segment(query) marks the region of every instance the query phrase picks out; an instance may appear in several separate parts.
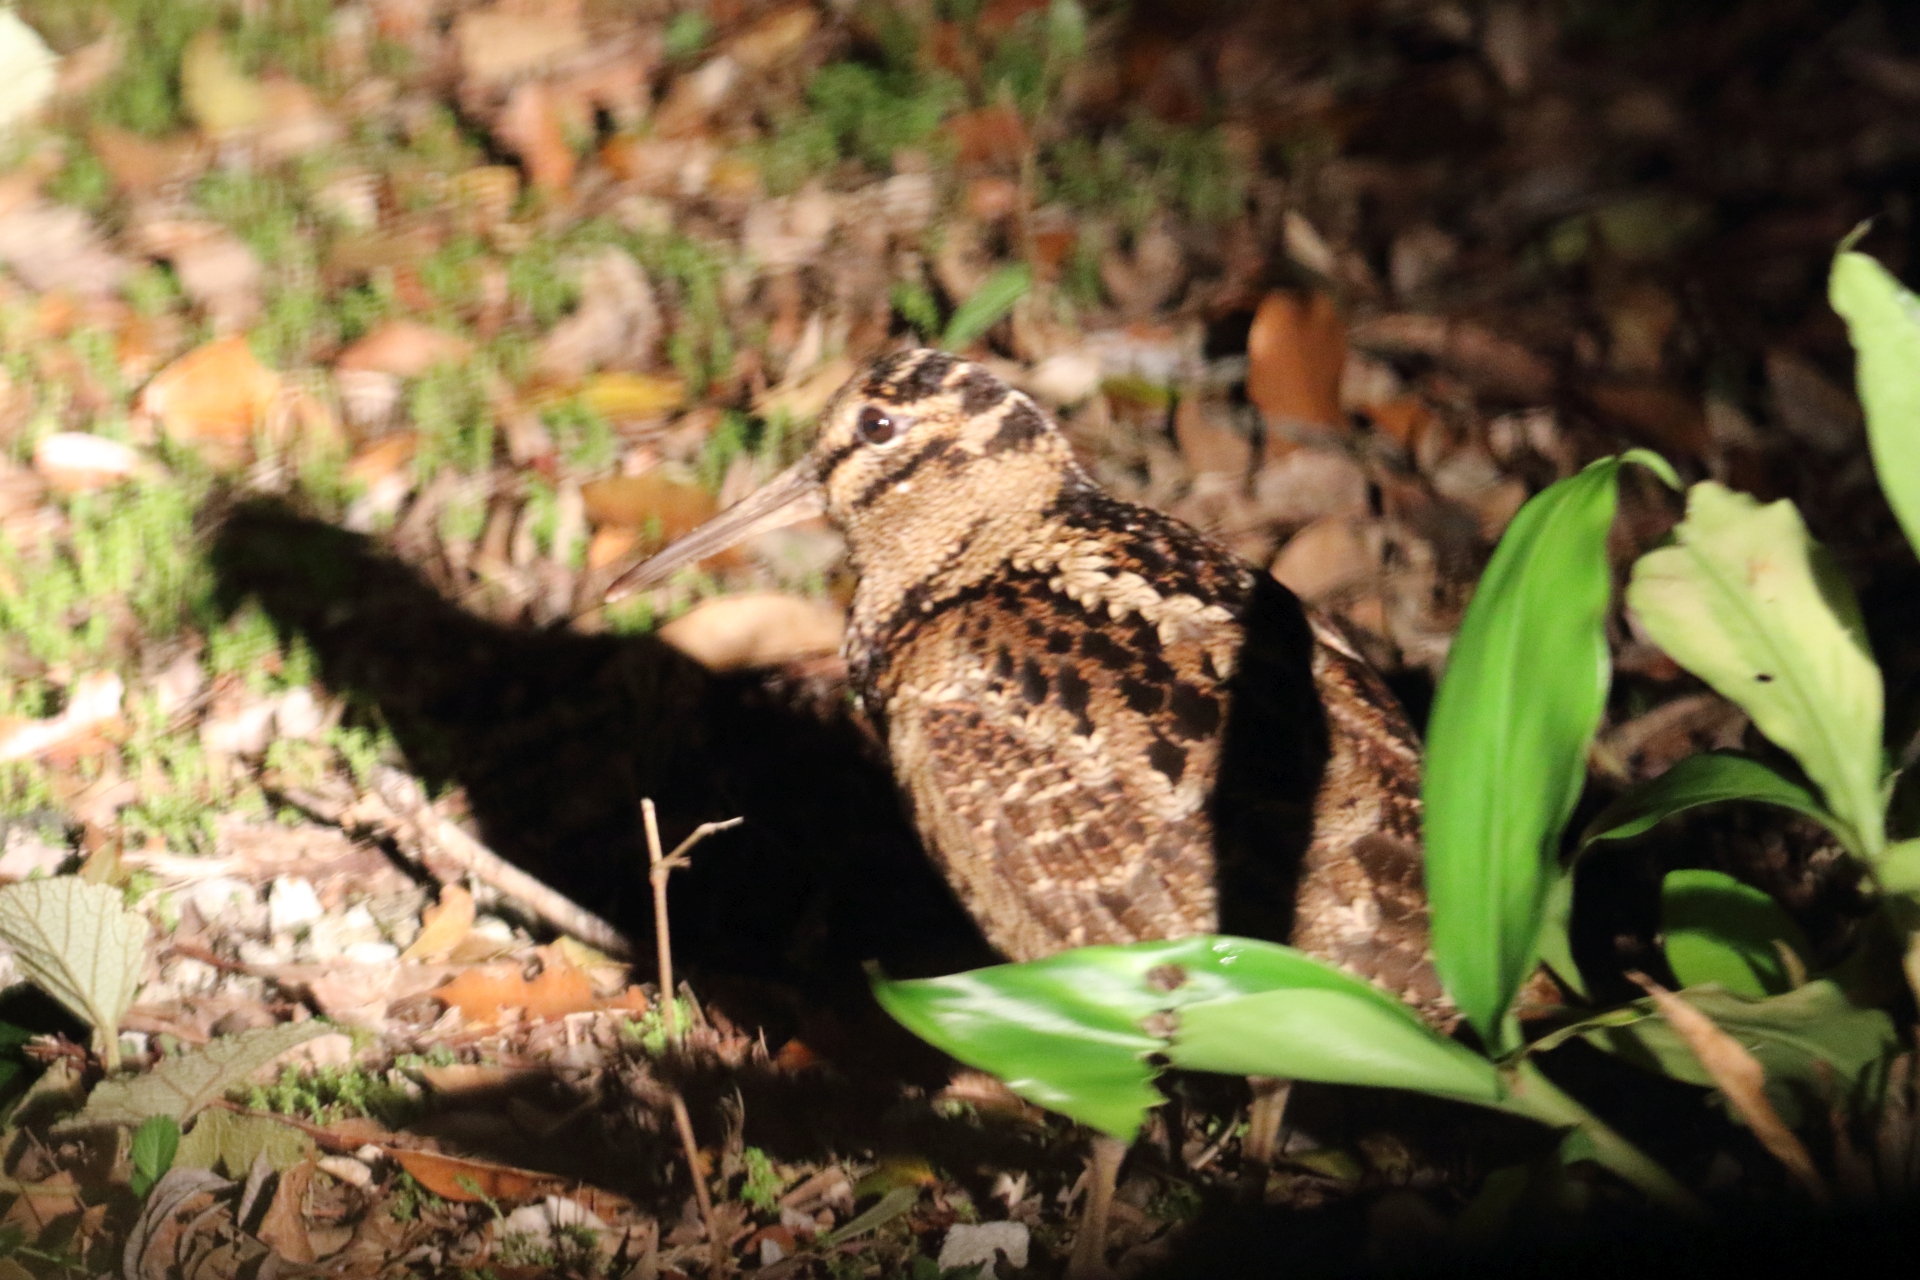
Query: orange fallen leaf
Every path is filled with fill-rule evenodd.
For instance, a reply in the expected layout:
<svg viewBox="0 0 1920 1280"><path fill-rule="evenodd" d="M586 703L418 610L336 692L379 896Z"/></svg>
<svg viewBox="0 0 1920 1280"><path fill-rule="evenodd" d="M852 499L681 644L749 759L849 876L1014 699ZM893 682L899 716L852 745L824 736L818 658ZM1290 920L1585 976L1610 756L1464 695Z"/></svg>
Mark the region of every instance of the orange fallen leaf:
<svg viewBox="0 0 1920 1280"><path fill-rule="evenodd" d="M345 475L349 481L371 485L396 474L410 462L417 449L417 438L414 433L406 432L381 438L356 453L346 466Z"/></svg>
<svg viewBox="0 0 1920 1280"><path fill-rule="evenodd" d="M471 929L475 919L475 905L471 894L459 884L448 884L442 887L438 904L423 911L423 928L400 957L403 962L429 962L441 959L450 954Z"/></svg>
<svg viewBox="0 0 1920 1280"><path fill-rule="evenodd" d="M234 335L205 344L172 363L148 383L140 398L139 409L158 419L169 434L182 442L233 445L244 444L261 425L280 390L280 377L257 360L244 336Z"/></svg>
<svg viewBox="0 0 1920 1280"><path fill-rule="evenodd" d="M532 186L538 191L553 193L565 191L571 184L577 161L567 142L546 87L540 81L528 81L514 89L493 131L501 143L519 156L526 168Z"/></svg>
<svg viewBox="0 0 1920 1280"><path fill-rule="evenodd" d="M594 1009L598 1006L590 975L566 962L563 956L549 947L538 950L543 963L540 973L532 979L525 978L519 962L500 962L472 967L432 993L474 1022L497 1022L506 1009L519 1009L528 1020L548 1020Z"/></svg>
<svg viewBox="0 0 1920 1280"><path fill-rule="evenodd" d="M486 1200L518 1202L558 1193L566 1187L563 1180L533 1171L482 1161L417 1150L389 1147L385 1152L423 1187L446 1200L462 1203L478 1203Z"/></svg>
<svg viewBox="0 0 1920 1280"><path fill-rule="evenodd" d="M1437 421L1437 416L1423 400L1414 396L1403 396L1371 407L1365 411L1377 428L1391 437L1404 448L1414 449L1424 435Z"/></svg>
<svg viewBox="0 0 1920 1280"><path fill-rule="evenodd" d="M635 551L640 541L637 530L617 525L606 525L596 530L589 543L586 559L588 570L600 570L620 562Z"/></svg>
<svg viewBox="0 0 1920 1280"><path fill-rule="evenodd" d="M83 1207L80 1189L70 1171L58 1170L42 1181L16 1184L12 1191L16 1197L0 1219L0 1227L19 1227L28 1239L35 1239L56 1219L78 1211Z"/></svg>
<svg viewBox="0 0 1920 1280"><path fill-rule="evenodd" d="M150 194L170 183L183 181L197 175L213 159L213 149L195 134L185 132L157 140L146 139L137 134L105 124L95 124L88 129L89 146L118 189L134 196Z"/></svg>
<svg viewBox="0 0 1920 1280"><path fill-rule="evenodd" d="M255 1233L259 1240L288 1262L305 1265L316 1261L317 1256L308 1235L304 1210L307 1191L317 1163L307 1159L280 1174L273 1198Z"/></svg>
<svg viewBox="0 0 1920 1280"><path fill-rule="evenodd" d="M668 541L690 531L715 513L713 497L697 485L674 481L654 470L638 476L611 477L583 484L581 492L588 518L597 525L617 525L638 530L657 520L659 524L659 536Z"/></svg>
<svg viewBox="0 0 1920 1280"><path fill-rule="evenodd" d="M464 360L471 352L473 346L466 339L414 321L392 320L379 325L348 346L336 360L336 369L353 371L362 370L388 373L405 378L419 377L436 365Z"/></svg>
<svg viewBox="0 0 1920 1280"><path fill-rule="evenodd" d="M958 159L962 168L989 166L1018 166L1031 144L1026 128L1017 111L1009 105L996 105L957 115L948 121L947 129L958 147Z"/></svg>
<svg viewBox="0 0 1920 1280"><path fill-rule="evenodd" d="M1248 394L1271 427L1284 424L1337 427L1343 422L1339 401L1339 389L1346 356L1346 328L1330 297L1319 291L1306 298L1278 291L1269 293L1258 308L1248 337Z"/></svg>

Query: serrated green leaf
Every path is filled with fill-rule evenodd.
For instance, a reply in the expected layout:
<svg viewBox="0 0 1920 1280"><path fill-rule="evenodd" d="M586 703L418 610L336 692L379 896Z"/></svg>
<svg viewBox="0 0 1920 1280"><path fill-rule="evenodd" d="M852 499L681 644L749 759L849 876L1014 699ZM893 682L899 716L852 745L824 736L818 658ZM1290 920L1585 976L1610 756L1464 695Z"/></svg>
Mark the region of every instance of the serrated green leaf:
<svg viewBox="0 0 1920 1280"><path fill-rule="evenodd" d="M144 1198L147 1193L171 1167L180 1146L181 1134L179 1123L169 1116L151 1116L139 1126L132 1139L129 1155L132 1171L129 1186L135 1197Z"/></svg>
<svg viewBox="0 0 1920 1280"><path fill-rule="evenodd" d="M960 350L970 345L1009 312L1031 287L1031 271L1024 265L1017 264L1000 268L987 279L974 294L958 307L950 319L940 345L946 351Z"/></svg>
<svg viewBox="0 0 1920 1280"><path fill-rule="evenodd" d="M1743 800L1787 808L1824 824L1851 848L1858 838L1806 788L1786 778L1756 759L1727 752L1713 752L1682 758L1661 775L1627 791L1593 819L1580 837L1581 849L1597 841L1625 839L1641 834L1667 818L1706 804Z"/></svg>
<svg viewBox="0 0 1920 1280"><path fill-rule="evenodd" d="M1869 655L1857 605L1849 588L1787 500L1765 505L1709 481L1691 488L1686 519L1675 530L1676 543L1643 556L1634 567L1626 599L1645 630L1664 651L1746 712L1764 735L1793 755L1869 860L1884 844L1880 783L1883 694L1880 673Z"/></svg>
<svg viewBox="0 0 1920 1280"><path fill-rule="evenodd" d="M1606 458L1535 496L1519 511L1494 553L1458 631L1433 706L1424 786L1426 875L1432 906L1435 962L1448 992L1488 1043L1497 1043L1506 1009L1535 963L1548 892L1558 875L1558 841L1585 782L1586 752L1603 710L1611 673L1604 623L1611 587L1605 544L1616 506L1617 474L1624 461L1637 460L1673 483L1671 468L1656 456L1637 451L1620 458Z"/></svg>
<svg viewBox="0 0 1920 1280"><path fill-rule="evenodd" d="M1830 304L1847 321L1850 337L1857 354L1856 383L1866 418L1869 442L1878 480L1911 545L1920 551L1920 302L1873 258L1851 251L1837 254L1830 275Z"/></svg>
<svg viewBox="0 0 1920 1280"><path fill-rule="evenodd" d="M282 1173L315 1152L313 1140L299 1128L267 1116L245 1115L221 1108L212 1108L202 1112L180 1145L176 1162L184 1166L220 1171L233 1178L246 1177L258 1156L264 1154L274 1171Z"/></svg>
<svg viewBox="0 0 1920 1280"><path fill-rule="evenodd" d="M61 1128L78 1128L111 1125L136 1126L150 1116L168 1116L182 1123L247 1080L253 1072L301 1044L337 1030L332 1024L317 1019L302 1023L288 1023L221 1038L191 1052L166 1059L148 1073L105 1080L91 1094L84 1110Z"/></svg>
<svg viewBox="0 0 1920 1280"><path fill-rule="evenodd" d="M1677 993L1741 1042L1764 1067L1768 1097L1787 1124L1797 1123L1804 1100L1815 1100L1823 1110L1836 1085L1842 1098L1877 1078L1870 1070L1899 1050L1893 1021L1883 1010L1855 1007L1837 984L1821 978L1780 996L1750 1000L1711 986ZM1686 1043L1654 1011L1650 1000L1643 1000L1555 1034L1554 1043L1576 1033L1601 1048L1639 1066L1694 1085L1712 1088L1714 1083Z"/></svg>
<svg viewBox="0 0 1920 1280"><path fill-rule="evenodd" d="M1668 873L1662 883L1661 904L1665 954L1675 975L1686 988L1716 983L1736 995L1754 1000L1792 990L1792 979L1775 943L1783 943L1803 958L1811 952L1800 926L1768 895L1721 872L1704 869L1682 869Z"/></svg>
<svg viewBox="0 0 1920 1280"><path fill-rule="evenodd" d="M110 1067L118 1066L117 1036L121 1019L131 1005L139 985L148 933L146 918L126 909L119 891L109 886L87 884L73 875L17 883L0 889L0 938L12 947L22 975L95 1028L96 1043Z"/></svg>

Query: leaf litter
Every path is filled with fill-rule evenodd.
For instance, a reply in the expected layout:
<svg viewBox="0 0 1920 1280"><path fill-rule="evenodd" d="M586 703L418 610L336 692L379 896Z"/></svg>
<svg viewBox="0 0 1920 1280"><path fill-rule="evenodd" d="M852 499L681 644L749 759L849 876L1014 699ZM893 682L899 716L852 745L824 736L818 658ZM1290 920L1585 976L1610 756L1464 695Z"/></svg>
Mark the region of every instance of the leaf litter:
<svg viewBox="0 0 1920 1280"><path fill-rule="evenodd" d="M900 836L833 653L849 579L830 530L786 529L614 608L597 605L607 576L798 455L810 419L857 362L913 335L982 358L1050 403L1103 483L1202 525L1342 621L1418 712L1480 566L1526 495L1629 443L1768 500L1791 497L1859 584L1899 596L1898 532L1861 462L1844 336L1818 292L1834 241L1899 190L1920 47L1903 14L1599 17L1585 7L1245 6L1178 20L1096 4L525 3L172 6L109 0L3 14L12 134L0 186L0 790L11 961L78 1017L6 1060L18 1226L76 1267L234 1274L272 1254L348 1274L493 1265L666 1276L726 1265L783 1274L1057 1271L1080 1163L1071 1131L949 1074L861 1018L859 960L941 973L971 962L950 905L861 861ZM1164 1262L1201 1205L1240 1195L1232 1100L1194 1096L1135 1159L1114 1210L1123 1267ZM1737 745L1744 724L1620 622L1618 680L1595 776L1620 788L1700 745ZM1477 1175L1444 1176L1307 1100L1258 1198L1302 1208L1424 1176L1451 1214ZM1698 822L1647 855L1743 872L1799 912L1816 942L1850 927L1829 845L1793 826ZM644 779L674 837L747 807L748 824L675 878L676 934L694 991L662 993L619 957L650 928L635 779ZM180 1118L181 1144L135 1213L112 1198L132 1174L111 1139L59 1123ZM1615 537L1621 564L1665 535L1678 512L1629 492ZM1603 942L1624 992L1655 946L1626 926ZM1774 55L1797 70L1760 93L1720 70ZM696 1212L674 1100L689 1114L711 1213ZM74 1038L97 1028L129 1066L101 1080ZM1735 1194L1766 1195L1765 1161L1743 1147ZM1863 244L1900 268L1901 214ZM870 1179L904 1144L926 1176ZM566 619L578 643L528 640Z"/></svg>

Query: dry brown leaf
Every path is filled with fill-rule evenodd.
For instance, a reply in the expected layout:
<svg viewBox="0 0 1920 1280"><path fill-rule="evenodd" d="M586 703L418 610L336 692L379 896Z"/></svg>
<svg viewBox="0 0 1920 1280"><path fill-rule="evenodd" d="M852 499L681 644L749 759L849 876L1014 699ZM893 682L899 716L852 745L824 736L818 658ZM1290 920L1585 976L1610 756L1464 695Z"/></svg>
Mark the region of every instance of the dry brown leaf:
<svg viewBox="0 0 1920 1280"><path fill-rule="evenodd" d="M478 1203L486 1201L519 1202L565 1191L565 1181L551 1175L494 1163L390 1146L385 1153L425 1188L446 1200L461 1203Z"/></svg>
<svg viewBox="0 0 1920 1280"><path fill-rule="evenodd" d="M235 335L210 342L175 361L149 382L138 401L141 411L157 418L172 438L189 444L244 445L265 419L281 387L278 375L258 362L245 336Z"/></svg>
<svg viewBox="0 0 1920 1280"><path fill-rule="evenodd" d="M588 42L581 22L579 0L553 0L536 6L503 3L463 13L454 24L453 33L459 52L461 69L468 80L483 87L504 83L587 50Z"/></svg>
<svg viewBox="0 0 1920 1280"><path fill-rule="evenodd" d="M472 345L466 339L415 321L389 320L379 325L348 346L334 363L337 370L386 372L403 378L419 377L438 364L459 362L471 355Z"/></svg>
<svg viewBox="0 0 1920 1280"><path fill-rule="evenodd" d="M1796 1179L1816 1202L1825 1204L1831 1199L1824 1181L1801 1140L1783 1122L1764 1093L1765 1069L1743 1045L1690 1003L1638 972L1628 975L1651 996L1657 1008L1689 1048L1757 1138Z"/></svg>
<svg viewBox="0 0 1920 1280"><path fill-rule="evenodd" d="M578 160L569 146L547 89L539 81L528 81L514 89L494 128L496 139L522 159L533 189L550 194L565 192L572 182Z"/></svg>
<svg viewBox="0 0 1920 1280"><path fill-rule="evenodd" d="M632 256L617 247L604 248L579 266L582 305L547 334L535 356L535 369L545 377L564 383L578 380L594 368L614 363L641 370L651 365L664 325L651 283ZM648 401L640 409L642 416L665 411L684 401L684 386L676 379L653 379L645 382L604 384L596 391L615 405L623 395Z"/></svg>
<svg viewBox="0 0 1920 1280"><path fill-rule="evenodd" d="M658 521L660 538L668 542L697 527L715 513L714 497L698 485L671 480L656 469L637 476L612 477L584 484L581 491L588 519L597 525L616 525L634 529L647 529L651 521Z"/></svg>
<svg viewBox="0 0 1920 1280"><path fill-rule="evenodd" d="M492 231L510 218L520 190L520 175L517 169L504 165L486 165L466 170L453 179L449 187L449 195L471 216L473 229L482 234Z"/></svg>
<svg viewBox="0 0 1920 1280"><path fill-rule="evenodd" d="M43 293L58 289L80 299L100 299L115 293L132 264L108 250L98 230L83 211L30 197L0 214L0 259L29 289Z"/></svg>
<svg viewBox="0 0 1920 1280"><path fill-rule="evenodd" d="M1426 433L1438 424L1438 417L1424 401L1414 396L1404 396L1370 407L1366 413L1376 427L1409 451L1415 450Z"/></svg>
<svg viewBox="0 0 1920 1280"><path fill-rule="evenodd" d="M826 602L779 594L755 594L708 600L658 629L659 638L714 672L775 666L798 659L838 652L844 631L844 616L838 608Z"/></svg>
<svg viewBox="0 0 1920 1280"><path fill-rule="evenodd" d="M586 556L586 565L589 570L601 570L623 561L639 547L640 538L636 529L615 525L608 525L597 529L591 537Z"/></svg>
<svg viewBox="0 0 1920 1280"><path fill-rule="evenodd" d="M543 1068L505 1066L486 1063L458 1063L446 1066L428 1066L417 1069L421 1078L439 1094L451 1097L466 1094L503 1092L523 1083L547 1078L548 1074Z"/></svg>
<svg viewBox="0 0 1920 1280"><path fill-rule="evenodd" d="M603 373L588 378L582 385L578 394L582 403L610 421L633 421L653 418L682 407L686 402L686 384L679 378L645 374Z"/></svg>
<svg viewBox="0 0 1920 1280"><path fill-rule="evenodd" d="M1015 108L1002 104L957 114L945 126L957 146L959 163L962 168L987 167L1017 168L1030 149L1031 142L1024 123Z"/></svg>
<svg viewBox="0 0 1920 1280"><path fill-rule="evenodd" d="M268 163L279 162L310 154L339 142L344 134L343 126L307 86L294 78L282 75L271 75L261 81L261 91L266 113L254 136L254 147L259 159Z"/></svg>
<svg viewBox="0 0 1920 1280"><path fill-rule="evenodd" d="M1317 292L1306 298L1278 291L1266 295L1257 311L1248 336L1248 394L1271 428L1300 425L1338 428L1342 423L1339 394L1346 353L1346 328L1329 295Z"/></svg>
<svg viewBox="0 0 1920 1280"><path fill-rule="evenodd" d="M1304 600L1316 603L1359 585L1375 574L1378 559L1368 546L1362 522L1347 516L1331 516L1312 522L1287 541L1272 564L1272 576Z"/></svg>
<svg viewBox="0 0 1920 1280"><path fill-rule="evenodd" d="M813 3L795 3L771 12L727 43L725 51L744 68L757 71L770 68L799 50L818 25L819 11Z"/></svg>
<svg viewBox="0 0 1920 1280"><path fill-rule="evenodd" d="M1703 458L1712 445L1704 406L1698 397L1663 385L1630 383L1602 383L1589 388L1588 398L1597 411L1646 438L1669 457Z"/></svg>
<svg viewBox="0 0 1920 1280"><path fill-rule="evenodd" d="M543 965L537 977L526 979L518 962L495 963L471 968L435 990L434 995L475 1022L491 1023L499 1020L507 1009L519 1009L529 1021L547 1020L597 1008L598 1000L593 991L590 975L566 962L562 955L550 948L540 948Z"/></svg>
<svg viewBox="0 0 1920 1280"><path fill-rule="evenodd" d="M1195 475L1216 474L1243 478L1250 469L1252 458L1251 442L1218 420L1224 415L1225 406L1210 404L1195 393L1181 396L1174 417L1175 434L1182 455Z"/></svg>
<svg viewBox="0 0 1920 1280"><path fill-rule="evenodd" d="M1528 349L1472 321L1441 316L1403 313L1381 316L1355 323L1347 335L1353 345L1384 356L1425 356L1488 394L1524 403L1535 403L1550 399L1557 379L1552 365Z"/></svg>
<svg viewBox="0 0 1920 1280"><path fill-rule="evenodd" d="M310 1264L318 1259L308 1235L304 1208L307 1190L317 1165L312 1159L297 1164L280 1175L274 1196L255 1234L259 1240L288 1262Z"/></svg>
<svg viewBox="0 0 1920 1280"><path fill-rule="evenodd" d="M399 958L404 962L429 962L445 959L472 928L475 918L475 905L471 893L457 883L442 885L438 904L423 911L423 925L420 932Z"/></svg>
<svg viewBox="0 0 1920 1280"><path fill-rule="evenodd" d="M417 436L410 431L385 437L370 444L354 455L345 468L346 479L369 487L397 475L408 465L417 449Z"/></svg>
<svg viewBox="0 0 1920 1280"><path fill-rule="evenodd" d="M184 293L205 310L216 332L235 332L251 324L263 310L263 269L259 259L233 233L218 223L158 218L142 222L133 238L146 255L171 262Z"/></svg>
<svg viewBox="0 0 1920 1280"><path fill-rule="evenodd" d="M83 1206L81 1191L72 1173L64 1169L56 1171L41 1181L16 1184L11 1190L15 1197L4 1215L0 1215L0 1228L16 1227L22 1230L28 1240L36 1240L53 1220L79 1211Z"/></svg>
<svg viewBox="0 0 1920 1280"><path fill-rule="evenodd" d="M121 191L134 196L148 196L170 184L185 182L200 173L213 158L213 149L195 134L182 132L163 139L151 140L129 131L104 124L94 124L88 130L88 141L92 151Z"/></svg>
<svg viewBox="0 0 1920 1280"><path fill-rule="evenodd" d="M1822 452L1837 455L1857 447L1862 435L1862 415L1854 397L1830 381L1810 362L1785 348L1772 348L1765 357L1768 387L1778 421L1793 435Z"/></svg>

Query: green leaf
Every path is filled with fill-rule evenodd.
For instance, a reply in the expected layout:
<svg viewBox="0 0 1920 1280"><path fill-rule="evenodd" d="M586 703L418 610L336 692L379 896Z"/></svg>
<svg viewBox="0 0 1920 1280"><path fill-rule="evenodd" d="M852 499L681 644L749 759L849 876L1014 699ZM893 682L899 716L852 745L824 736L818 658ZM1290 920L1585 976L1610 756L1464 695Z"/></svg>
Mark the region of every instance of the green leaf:
<svg viewBox="0 0 1920 1280"><path fill-rule="evenodd" d="M1887 847L1875 869L1876 878L1884 892L1912 895L1920 894L1920 839L1907 839Z"/></svg>
<svg viewBox="0 0 1920 1280"><path fill-rule="evenodd" d="M1586 753L1604 707L1611 672L1604 623L1611 585L1605 545L1616 505L1616 476L1624 460L1639 461L1674 484L1671 469L1654 455L1639 452L1601 460L1534 497L1518 513L1495 552L1460 626L1433 706L1424 792L1427 882L1433 910L1433 944L1437 968L1451 996L1489 1043L1496 1043L1507 1007L1535 962L1548 891L1558 873L1558 841L1584 784Z"/></svg>
<svg viewBox="0 0 1920 1280"><path fill-rule="evenodd" d="M1591 999L1572 951L1570 931L1573 905L1574 878L1570 869L1556 877L1548 890L1538 949L1539 959L1552 970L1559 980L1584 1000Z"/></svg>
<svg viewBox="0 0 1920 1280"><path fill-rule="evenodd" d="M1116 947L1088 947L1034 961L928 980L875 983L880 1003L908 1028L963 1062L1002 1077L1020 1096L1123 1139L1131 1139L1148 1109L1160 1102L1151 1053L1192 1069L1420 1089L1450 1097L1492 1102L1502 1091L1491 1063L1428 1029L1407 1006L1369 985L1289 947L1245 939L1205 936ZM1170 1012L1178 1016L1156 1025L1150 1020Z"/></svg>
<svg viewBox="0 0 1920 1280"><path fill-rule="evenodd" d="M1753 999L1787 993L1794 984L1775 943L1783 943L1803 958L1811 952L1802 929L1770 896L1723 873L1704 869L1683 869L1669 872L1662 883L1661 900L1665 955L1676 976L1685 988L1717 983L1731 993Z"/></svg>
<svg viewBox="0 0 1920 1280"><path fill-rule="evenodd" d="M1024 265L1016 264L999 269L985 281L977 291L956 309L950 320L940 345L946 351L960 350L970 345L1010 311L1031 286L1031 271Z"/></svg>
<svg viewBox="0 0 1920 1280"><path fill-rule="evenodd" d="M1455 1041L1438 1036L1403 1004L1351 978L1352 987L1273 990L1183 1008L1167 1056L1175 1066L1196 1070L1413 1090L1480 1103L1495 1103L1503 1093L1494 1064Z"/></svg>
<svg viewBox="0 0 1920 1280"><path fill-rule="evenodd" d="M125 908L121 892L111 886L88 884L73 875L17 883L0 889L0 940L12 946L21 974L94 1028L97 1046L110 1069L118 1067L118 1026L138 989L148 931L146 918Z"/></svg>
<svg viewBox="0 0 1920 1280"><path fill-rule="evenodd" d="M149 1116L168 1116L181 1123L247 1080L256 1070L307 1041L338 1031L331 1023L316 1019L301 1023L287 1023L222 1038L189 1053L165 1059L147 1074L107 1079L95 1088L82 1112L61 1126L62 1130L111 1125L138 1126Z"/></svg>
<svg viewBox="0 0 1920 1280"><path fill-rule="evenodd" d="M1920 302L1874 259L1856 251L1836 254L1830 278L1830 305L1847 320L1850 337L1857 353L1856 382L1867 422L1868 438L1878 480L1911 545L1920 551Z"/></svg>
<svg viewBox="0 0 1920 1280"><path fill-rule="evenodd" d="M299 1128L271 1116L241 1114L218 1107L202 1112L180 1145L177 1161L182 1166L220 1171L233 1178L244 1178L262 1153L275 1172L284 1172L316 1151L314 1141Z"/></svg>
<svg viewBox="0 0 1920 1280"><path fill-rule="evenodd" d="M1883 697L1880 673L1869 655L1857 605L1848 587L1787 500L1765 505L1709 481L1691 488L1686 519L1675 529L1676 543L1644 555L1635 565L1626 599L1648 634L1674 659L1746 711L1763 734L1794 756L1835 814L1856 839L1855 851L1872 860L1884 843L1880 785Z"/></svg>
<svg viewBox="0 0 1920 1280"><path fill-rule="evenodd" d="M136 1197L143 1198L172 1165L182 1139L179 1123L170 1116L151 1116L135 1130L130 1149L130 1158L133 1168L129 1186Z"/></svg>
<svg viewBox="0 0 1920 1280"><path fill-rule="evenodd" d="M1780 996L1751 1000L1710 986L1678 993L1736 1038L1756 1057L1767 1075L1767 1096L1788 1124L1796 1124L1804 1098L1823 1111L1836 1083L1842 1097L1875 1078L1868 1071L1899 1050L1898 1038L1891 1018L1883 1010L1855 1007L1837 984L1821 978ZM1642 1067L1694 1085L1713 1088L1713 1082L1685 1042L1653 1010L1651 1000L1642 1000L1551 1036L1553 1044L1573 1034Z"/></svg>
<svg viewBox="0 0 1920 1280"><path fill-rule="evenodd" d="M1728 801L1747 800L1787 808L1819 821L1852 848L1857 837L1808 790L1753 758L1727 752L1710 752L1682 758L1662 774L1624 793L1591 821L1579 839L1582 850L1596 841L1626 839L1643 833L1665 819L1695 807Z"/></svg>

